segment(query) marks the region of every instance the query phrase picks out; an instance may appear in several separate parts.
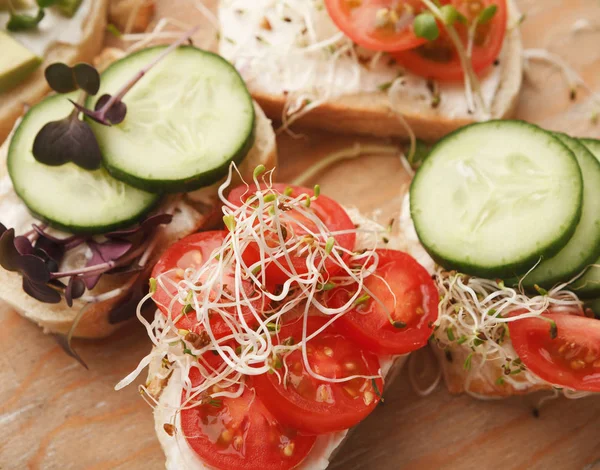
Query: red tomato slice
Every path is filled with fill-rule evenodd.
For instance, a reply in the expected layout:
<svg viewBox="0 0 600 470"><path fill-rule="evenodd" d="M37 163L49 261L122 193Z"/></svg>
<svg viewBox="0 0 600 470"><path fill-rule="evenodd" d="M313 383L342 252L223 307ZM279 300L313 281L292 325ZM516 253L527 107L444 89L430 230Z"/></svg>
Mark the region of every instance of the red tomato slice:
<svg viewBox="0 0 600 470"><path fill-rule="evenodd" d="M311 211L322 221L330 232L345 231L353 231L333 236L337 245L348 250L354 249L356 237L354 224L345 211L336 201L321 194L306 210ZM292 231L299 237L307 234L306 230L298 224L304 225L309 231L317 232L316 224L296 210L292 209L285 212L286 216L291 217L299 223L289 223L286 228L287 236L291 236ZM290 253L291 266L284 257L278 260L290 273L292 268L299 274L304 274L308 272L306 265L306 256ZM269 262L265 269L267 284L282 284L288 279L288 275L278 266L273 262ZM301 187L282 184L273 184L273 191L283 195L287 188L291 193L290 197L297 197L303 194L313 196L313 190ZM248 191L245 185L232 190L227 198L230 202L238 205L245 202L255 189ZM260 254L256 245L250 245L244 254L244 261L249 265L260 260ZM326 259L323 270L332 275L339 271L339 267L334 261ZM273 233L273 243L279 244L276 233ZM320 240L324 243L327 240Z"/></svg>
<svg viewBox="0 0 600 470"><path fill-rule="evenodd" d="M483 8L492 5L497 5L497 11L493 17L488 23L478 26L473 47L471 60L474 71L480 73L492 65L499 55L502 48L507 27L508 18L506 0L452 0L452 4L472 22ZM457 81L463 79L464 71L454 45L446 33L442 33L437 40L426 43L417 48L393 54L394 58L404 67L415 74L428 78L443 81ZM456 22L455 26L462 38L466 49L467 39L467 32L465 27Z"/></svg>
<svg viewBox="0 0 600 470"><path fill-rule="evenodd" d="M541 378L552 384L580 391L600 392L600 320L580 316L561 313L547 313L542 316L555 321L557 328L557 337L553 340L550 335L550 322L537 318L527 318L508 323L511 340L516 352L528 369Z"/></svg>
<svg viewBox="0 0 600 470"><path fill-rule="evenodd" d="M157 278L165 273L164 277L178 283L182 278L182 273L186 268L193 267L198 268L208 263L217 262L211 258L211 253L222 244L227 235L226 231L211 231L193 234L172 245L162 256L153 269L152 277ZM168 307L173 297L177 293L177 289L165 280L166 291L158 282L153 298L164 315L169 315ZM194 311L190 311L177 322L178 328L192 331L199 334L204 328L197 323L197 318ZM212 331L217 339L230 334L231 330L220 315L216 314L210 321ZM235 279L232 270L224 275L224 289L228 288L230 292L234 292ZM254 327L258 323L250 309L244 309L243 317L250 327ZM268 299L262 295L251 304L261 313L267 305ZM248 295L256 295L250 281L243 281L242 285ZM184 305L177 302L171 315L175 318L183 311ZM231 314L235 316L236 312L232 307Z"/></svg>
<svg viewBox="0 0 600 470"><path fill-rule="evenodd" d="M326 0L325 4L332 19L341 31L356 43L370 50L390 52L407 50L419 46L427 41L415 35L413 28L414 13L420 12L424 8L420 0Z"/></svg>
<svg viewBox="0 0 600 470"><path fill-rule="evenodd" d="M427 271L408 254L393 250L377 250L379 261L375 274L366 278L364 284L367 289L386 306L391 315L391 320L383 306L372 297L348 312L336 322L341 332L365 348L380 354L405 354L425 346L432 332L432 323L437 319L439 295L435 285ZM338 308L346 303L357 290L357 285L338 287L330 292L329 303L333 308ZM400 322L396 328L391 321Z"/></svg>
<svg viewBox="0 0 600 470"><path fill-rule="evenodd" d="M373 386L372 379L356 378L346 382L334 383L319 380L308 374L300 350L296 350L283 359L289 370L284 383L280 384L276 374L265 374L254 377L252 382L259 398L269 404L269 408L279 421L303 432L314 434L321 434L348 429L363 420L375 407L379 400L379 391L383 390L383 382L380 378L376 379L377 391ZM307 343L308 360L313 371L320 375L330 378L341 378L353 375L378 375L380 366L378 359L374 354L360 349L352 342L336 331L333 327L329 328ZM278 337L283 341L291 337L296 343L302 340L302 321L282 327ZM308 335L326 324L326 319L319 317L308 317ZM283 375L285 368L281 367L278 371Z"/></svg>
<svg viewBox="0 0 600 470"><path fill-rule="evenodd" d="M304 460L314 445L316 437L300 434L279 424L262 401L247 387L239 398L218 398L181 411L181 428L190 446L203 461L212 468L223 470L288 470L296 467ZM191 369L190 377L194 383L201 379L197 369Z"/></svg>

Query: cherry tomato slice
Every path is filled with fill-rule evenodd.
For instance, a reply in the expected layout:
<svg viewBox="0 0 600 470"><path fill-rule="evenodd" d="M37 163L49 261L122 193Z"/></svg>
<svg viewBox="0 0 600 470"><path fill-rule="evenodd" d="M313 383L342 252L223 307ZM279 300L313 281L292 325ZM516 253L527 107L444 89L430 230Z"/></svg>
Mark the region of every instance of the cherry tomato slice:
<svg viewBox="0 0 600 470"><path fill-rule="evenodd" d="M420 12L424 7L419 0L326 0L325 4L332 19L341 31L356 43L370 50L390 52L407 50L423 44L426 40L415 35L413 28L414 13Z"/></svg>
<svg viewBox="0 0 600 470"><path fill-rule="evenodd" d="M222 245L227 235L226 231L210 231L193 234L172 245L162 256L153 269L152 277L156 279L163 274L165 290L158 282L153 298L158 307L165 316L169 315L168 308L177 290L168 280L176 283L183 279L182 274L185 269L191 267L200 268L207 263L216 262L211 256L212 252ZM195 312L192 310L187 312L177 323L178 328L200 333L204 328L198 324ZM209 321L214 335L218 339L230 334L231 330L221 316L217 314ZM235 292L235 282L233 270L224 274L223 290L228 289L229 292ZM256 326L258 322L250 309L243 309L243 318L250 327ZM268 303L268 299L261 294L252 304L258 312L262 312ZM250 281L242 281L242 285L246 293L250 296L258 296ZM185 306L176 301L171 315L175 318L184 311ZM236 310L231 308L231 314L236 316Z"/></svg>
<svg viewBox="0 0 600 470"><path fill-rule="evenodd" d="M501 52L507 28L508 15L507 11L506 0L452 0L452 4L472 22L483 9L491 5L496 5L496 12L490 21L477 27L472 51L471 62L475 73L479 74L493 64ZM462 80L464 76L464 71L454 45L450 39L447 33L443 32L437 40L429 42L410 50L394 53L393 57L404 67L415 74L428 78L443 81L455 81ZM455 27L462 38L466 49L468 33L465 26L456 23Z"/></svg>
<svg viewBox="0 0 600 470"><path fill-rule="evenodd" d="M562 313L547 313L542 316L555 321L557 328L557 337L552 339L550 333L550 322L539 318L528 318L514 321L508 323L511 340L517 354L529 370L544 380L552 384L580 391L600 392L600 321L592 318Z"/></svg>
<svg viewBox="0 0 600 470"><path fill-rule="evenodd" d="M408 254L393 250L377 250L379 261L375 274L366 278L364 284L387 309L373 298L369 298L352 309L339 319L337 323L341 332L365 348L380 354L405 354L425 346L432 332L432 323L437 319L439 295L434 283L425 269ZM329 292L328 302L331 307L338 308L347 303L357 289L356 284L337 288ZM392 321L396 322L396 326L392 325ZM391 318L387 315L389 310Z"/></svg>
<svg viewBox="0 0 600 470"><path fill-rule="evenodd" d="M269 373L254 377L252 382L259 398L269 404L269 408L279 421L303 432L314 434L321 434L348 429L363 420L375 407L379 400L379 391L383 390L383 382L380 377L375 380L362 378L357 378L344 382L334 383L317 379L308 373L300 350L296 350L280 360L289 368L284 383L280 384L277 375ZM360 349L331 326L306 344L308 360L313 372L327 378L341 378L355 375L378 376L380 367L378 359L374 354ZM302 339L303 322L299 321L282 327L279 334L281 341L291 338L297 343ZM326 323L326 319L319 317L308 317L308 334L314 332ZM284 377L285 367L275 369Z"/></svg>
<svg viewBox="0 0 600 470"><path fill-rule="evenodd" d="M289 470L297 467L309 453L316 440L315 436L302 435L279 424L262 401L247 386L241 396L236 398L223 397L201 402L195 407L181 410L181 428L188 443L195 453L210 467L221 470ZM191 369L190 377L195 384L201 379L197 369ZM182 394L182 402L186 399Z"/></svg>
<svg viewBox="0 0 600 470"><path fill-rule="evenodd" d="M310 207L304 209L313 213L321 220L330 232L347 231L349 232L333 235L337 245L348 250L354 249L356 237L354 224L344 209L334 200L323 195L319 195L317 199L311 202ZM286 231L288 239L295 233L298 239L307 234L306 228L314 233L318 233L316 224L294 208L285 211L285 217L294 219L297 223L288 221ZM306 264L306 254L296 254L290 251L291 265L284 257L278 260L289 273L293 270L298 274L306 274L308 270ZM265 270L267 285L282 284L290 277L283 270L272 261L268 261ZM304 194L313 196L313 189L281 184L274 184L272 189L275 193L284 194L287 190L290 196L295 198ZM238 205L245 202L253 193L255 187L249 191L244 185L232 190L227 198L230 202ZM256 245L250 245L243 255L244 261L249 265L260 260L260 253ZM332 275L339 271L339 266L327 257L324 264L324 271ZM278 236L273 232L273 247L279 244ZM320 261L317 257L315 265ZM327 240L320 240L323 244Z"/></svg>

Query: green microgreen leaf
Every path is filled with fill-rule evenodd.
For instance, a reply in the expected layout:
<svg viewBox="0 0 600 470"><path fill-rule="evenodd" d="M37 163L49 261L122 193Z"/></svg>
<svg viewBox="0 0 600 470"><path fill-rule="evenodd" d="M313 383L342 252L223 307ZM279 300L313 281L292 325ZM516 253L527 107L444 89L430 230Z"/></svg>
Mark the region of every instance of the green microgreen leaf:
<svg viewBox="0 0 600 470"><path fill-rule="evenodd" d="M436 21L434 17L431 13L421 13L414 19L413 29L416 36L432 41L436 40L439 36L440 32Z"/></svg>
<svg viewBox="0 0 600 470"><path fill-rule="evenodd" d="M106 27L106 31L112 35L117 38L121 38L122 37L122 33L121 32L115 24L109 23Z"/></svg>
<svg viewBox="0 0 600 470"><path fill-rule="evenodd" d="M334 289L336 286L336 284L332 282L328 282L324 284L320 284L318 287L318 290L323 291L328 291Z"/></svg>
<svg viewBox="0 0 600 470"><path fill-rule="evenodd" d="M473 352L471 352L467 357L464 362L463 366L464 370L470 370L472 361Z"/></svg>
<svg viewBox="0 0 600 470"><path fill-rule="evenodd" d="M537 292L541 295L543 296L547 296L548 295L548 291L545 289L536 284L535 283L534 287Z"/></svg>
<svg viewBox="0 0 600 470"><path fill-rule="evenodd" d="M550 325L550 335L551 339L556 339L558 334L557 326L555 321L553 320L551 320Z"/></svg>
<svg viewBox="0 0 600 470"><path fill-rule="evenodd" d="M493 18L497 11L497 5L493 4L492 4L483 9L479 15L478 14L477 20L478 24L484 24L488 22Z"/></svg>
<svg viewBox="0 0 600 470"><path fill-rule="evenodd" d="M225 225L230 232L234 231L236 227L236 221L234 215L226 215L224 216L223 217L223 221Z"/></svg>
<svg viewBox="0 0 600 470"><path fill-rule="evenodd" d="M318 184L314 186L314 197L317 198L319 197L321 192L320 185L319 186Z"/></svg>
<svg viewBox="0 0 600 470"><path fill-rule="evenodd" d="M41 8L47 8L56 4L57 2L58 4L58 0L36 0L37 5Z"/></svg>
<svg viewBox="0 0 600 470"><path fill-rule="evenodd" d="M156 292L157 288L157 280L154 278L150 278L149 281L149 291L152 295L153 294Z"/></svg>
<svg viewBox="0 0 600 470"><path fill-rule="evenodd" d="M468 339L467 336L463 335L457 340L457 344L461 345L465 343Z"/></svg>
<svg viewBox="0 0 600 470"><path fill-rule="evenodd" d="M366 294L356 299L353 304L355 306L361 305L367 302L371 297L370 295Z"/></svg>
<svg viewBox="0 0 600 470"><path fill-rule="evenodd" d="M505 381L504 377L500 376L495 382L496 385L505 385Z"/></svg>
<svg viewBox="0 0 600 470"><path fill-rule="evenodd" d="M6 29L13 32L29 30L32 29L37 28L38 24L42 21L45 16L44 10L41 8L39 8L36 16L25 14L19 14L11 10L9 20L6 25Z"/></svg>
<svg viewBox="0 0 600 470"><path fill-rule="evenodd" d="M276 195L271 193L272 194L267 194L264 198L264 202L267 203L275 201L277 198L277 196Z"/></svg>
<svg viewBox="0 0 600 470"><path fill-rule="evenodd" d="M451 341L454 341L455 339L454 332L452 327L448 327L446 331L448 339Z"/></svg>
<svg viewBox="0 0 600 470"><path fill-rule="evenodd" d="M328 255L330 254L334 246L335 240L333 237L329 237L327 240L325 247L325 250Z"/></svg>
<svg viewBox="0 0 600 470"><path fill-rule="evenodd" d="M289 186L285 188L284 193L285 196L291 197L293 193L293 189Z"/></svg>
<svg viewBox="0 0 600 470"><path fill-rule="evenodd" d="M457 21L459 13L457 9L452 5L445 5L440 8L440 12L443 18L444 24L449 25L453 25Z"/></svg>
<svg viewBox="0 0 600 470"><path fill-rule="evenodd" d="M266 171L266 168L263 164L259 165L254 169L253 176L254 179L258 178L261 175Z"/></svg>

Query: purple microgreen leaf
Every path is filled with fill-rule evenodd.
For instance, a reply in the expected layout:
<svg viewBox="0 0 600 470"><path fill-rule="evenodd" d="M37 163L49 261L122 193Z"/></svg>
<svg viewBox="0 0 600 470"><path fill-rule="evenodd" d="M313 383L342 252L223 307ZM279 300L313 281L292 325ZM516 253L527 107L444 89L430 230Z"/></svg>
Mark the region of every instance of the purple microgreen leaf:
<svg viewBox="0 0 600 470"><path fill-rule="evenodd" d="M63 258L65 251L64 245L60 244L49 238L43 235L39 235L41 236L36 240L35 245L35 249L40 251L44 253L48 258L58 263Z"/></svg>
<svg viewBox="0 0 600 470"><path fill-rule="evenodd" d="M100 76L97 70L91 65L84 63L78 63L72 69L74 79L78 87L90 95L96 95L100 87Z"/></svg>
<svg viewBox="0 0 600 470"><path fill-rule="evenodd" d="M32 254L34 250L32 245L30 241L27 237L21 236L16 236L14 239L14 243L15 247L19 253L19 254L24 255Z"/></svg>
<svg viewBox="0 0 600 470"><path fill-rule="evenodd" d="M87 262L86 267L90 267L117 260L127 253L132 248L132 242L121 240L110 240L101 244L94 241L88 241L88 245L92 252L92 256ZM90 275L84 277L83 280L88 290L92 290L98 283L103 273L96 274Z"/></svg>
<svg viewBox="0 0 600 470"><path fill-rule="evenodd" d="M120 302L118 302L109 314L109 324L115 324L125 321L131 318L135 315L138 305L145 295L147 295L149 287L145 276L139 275L136 280L127 293Z"/></svg>
<svg viewBox="0 0 600 470"><path fill-rule="evenodd" d="M46 283L51 279L51 275L45 260L34 255L21 255L19 262L19 272L25 277L29 278L32 282L39 283Z"/></svg>
<svg viewBox="0 0 600 470"><path fill-rule="evenodd" d="M32 281L26 277L23 277L23 290L29 295L39 301L45 303L55 304L60 303L61 299L61 294L56 290L44 283L36 283Z"/></svg>
<svg viewBox="0 0 600 470"><path fill-rule="evenodd" d="M104 235L108 238L122 238L138 234L144 235L151 231L159 225L169 225L174 217L170 214L163 213L150 216L141 223L131 228L112 232Z"/></svg>
<svg viewBox="0 0 600 470"><path fill-rule="evenodd" d="M112 104L108 107L104 113L104 118L113 125L120 124L125 118L127 112L127 108L126 104L119 99L115 99ZM104 107L108 104L112 97L112 96L108 94L103 94L98 100L95 106L95 111L98 112L102 111Z"/></svg>
<svg viewBox="0 0 600 470"><path fill-rule="evenodd" d="M58 166L71 162L87 170L95 170L101 167L102 156L96 139L91 129L87 123L78 119L75 114L59 121L47 123L36 136L33 146L33 155L38 162L51 166Z"/></svg>
<svg viewBox="0 0 600 470"><path fill-rule="evenodd" d="M5 270L13 272L19 272L19 261L20 255L14 244L14 229L10 229L5 231L0 238L0 264Z"/></svg>
<svg viewBox="0 0 600 470"><path fill-rule="evenodd" d="M48 84L55 92L63 94L72 92L78 89L78 88L73 71L66 63L57 62L50 65L46 68L44 74Z"/></svg>
<svg viewBox="0 0 600 470"><path fill-rule="evenodd" d="M85 293L86 287L84 282L81 278L76 276L72 276L69 280L69 282L65 291L65 299L68 306L72 307L74 299L78 299Z"/></svg>

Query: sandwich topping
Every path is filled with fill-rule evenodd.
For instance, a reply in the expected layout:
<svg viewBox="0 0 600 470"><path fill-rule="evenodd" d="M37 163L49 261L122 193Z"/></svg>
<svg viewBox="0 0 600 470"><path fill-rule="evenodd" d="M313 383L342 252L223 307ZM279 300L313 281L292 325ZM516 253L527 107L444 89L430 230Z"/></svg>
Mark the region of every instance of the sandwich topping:
<svg viewBox="0 0 600 470"><path fill-rule="evenodd" d="M201 461L216 468L293 468L306 457L320 435L343 432L365 418L380 400L389 356L404 355L427 344L437 312L438 293L428 273L406 253L381 248L386 230L356 227L342 206L314 189L271 183L271 173L264 173L264 168L257 168L253 182L224 194L232 175L220 189L225 230L195 234L173 245L155 266L149 296L159 309L152 323L145 320L138 306L138 315L154 344L154 349L129 376L117 385L117 390L131 383L147 365L155 368L152 381L142 388L143 396L159 409L169 406L160 399L160 389L172 376L181 377L181 398L166 425L180 445L189 446ZM251 429L264 429L259 443Z"/></svg>
<svg viewBox="0 0 600 470"><path fill-rule="evenodd" d="M287 103L284 119L296 117L333 98L362 93L390 92L391 85L396 82L402 85L394 93L406 94L423 103L425 110L451 116L486 118L499 85L503 63L501 55L508 19L506 1L480 2L452 2L444 7L443 13L432 3L435 14L446 14L448 25L435 16L427 2L322 1L318 0L285 2L265 0L250 3L238 0L228 0L220 4L219 14L222 27L220 34L221 54L233 62L255 93L271 95L286 95ZM429 20L434 31L433 35L418 25ZM455 41L462 50L462 56L455 53ZM472 65L473 71L465 76L464 69Z"/></svg>

